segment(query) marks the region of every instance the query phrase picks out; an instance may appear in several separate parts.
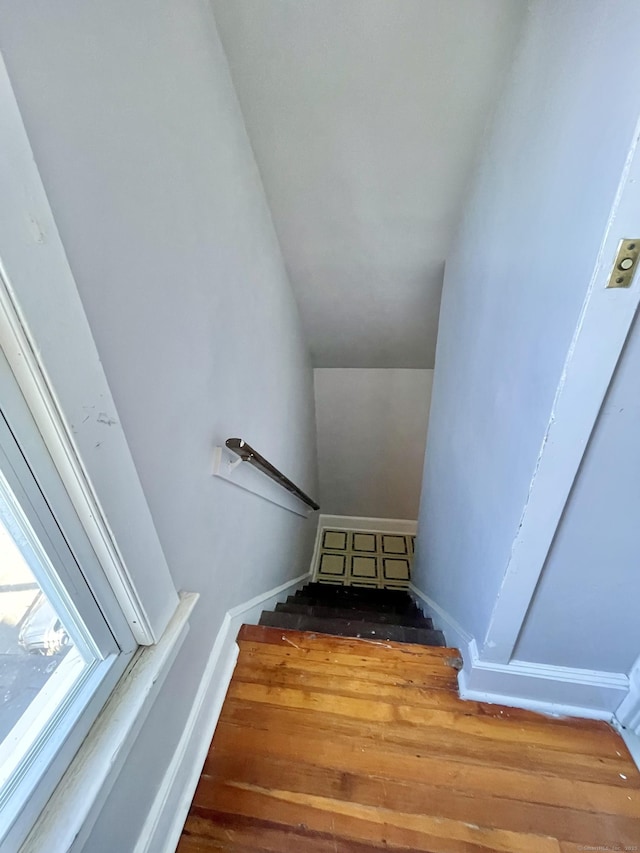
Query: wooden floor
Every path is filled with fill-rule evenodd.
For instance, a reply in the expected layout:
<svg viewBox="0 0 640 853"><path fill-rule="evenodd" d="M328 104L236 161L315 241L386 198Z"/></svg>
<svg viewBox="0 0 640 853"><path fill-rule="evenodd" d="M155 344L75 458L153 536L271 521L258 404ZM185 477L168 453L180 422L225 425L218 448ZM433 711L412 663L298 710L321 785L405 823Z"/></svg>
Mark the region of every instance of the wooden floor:
<svg viewBox="0 0 640 853"><path fill-rule="evenodd" d="M360 853L377 850L429 851L433 853L483 853L494 850L528 853L574 853L591 850L640 850L640 775L620 737L604 722L550 719L529 712L458 699L454 650L354 640L244 625L239 638L240 657L178 848L179 853L214 851L294 851L298 853Z"/></svg>

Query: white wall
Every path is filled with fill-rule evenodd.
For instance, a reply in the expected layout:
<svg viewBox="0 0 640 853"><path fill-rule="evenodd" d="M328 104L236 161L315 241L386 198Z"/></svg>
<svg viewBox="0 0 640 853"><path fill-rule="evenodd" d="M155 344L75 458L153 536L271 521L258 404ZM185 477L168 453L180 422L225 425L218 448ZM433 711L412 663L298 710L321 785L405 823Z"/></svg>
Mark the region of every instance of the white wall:
<svg viewBox="0 0 640 853"><path fill-rule="evenodd" d="M565 361L598 254L640 110L640 59L628 21L638 12L633 1L610 4L587 0L540 0L532 5L515 63L446 268L419 525L416 583L482 644L528 497ZM611 63L611 45L615 43L617 62Z"/></svg>
<svg viewBox="0 0 640 853"><path fill-rule="evenodd" d="M64 4L30 0L19 4L0 2L0 42L35 155L176 586L202 594L185 643L86 847L92 853L130 850L180 734L225 610L307 569L315 525L211 476L212 447L232 434L245 437L311 495L318 494L312 373L299 318L210 9L205 0L111 0L65 0Z"/></svg>
<svg viewBox="0 0 640 853"><path fill-rule="evenodd" d="M575 483L515 652L515 657L522 660L534 660L555 665L628 673L640 650L640 621L638 608L640 537L640 444L638 433L640 418L639 370L640 362L640 323L636 319Z"/></svg>
<svg viewBox="0 0 640 853"><path fill-rule="evenodd" d="M324 513L371 517L417 519L433 371L425 369L361 369L315 368L314 373L321 505Z"/></svg>
<svg viewBox="0 0 640 853"><path fill-rule="evenodd" d="M443 269L483 133L503 85L527 5L520 0L213 0L214 10L291 278L297 294L316 367L433 368Z"/></svg>

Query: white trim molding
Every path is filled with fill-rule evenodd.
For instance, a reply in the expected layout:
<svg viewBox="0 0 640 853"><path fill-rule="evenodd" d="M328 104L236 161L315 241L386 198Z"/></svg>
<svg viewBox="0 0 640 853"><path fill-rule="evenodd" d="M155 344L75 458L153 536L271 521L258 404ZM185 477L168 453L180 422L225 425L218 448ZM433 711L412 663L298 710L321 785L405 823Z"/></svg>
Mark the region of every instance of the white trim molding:
<svg viewBox="0 0 640 853"><path fill-rule="evenodd" d="M606 288L620 239L635 235L638 229L638 210L640 206L640 155L638 147L639 126L632 139L579 320L568 352L516 535L486 636L481 643L482 658L506 664L512 656L566 504L640 302L640 276L627 288Z"/></svg>
<svg viewBox="0 0 640 853"><path fill-rule="evenodd" d="M640 771L640 736L619 723L618 719L614 717L613 725L622 738L631 756Z"/></svg>
<svg viewBox="0 0 640 853"><path fill-rule="evenodd" d="M634 734L640 736L640 657L632 668L629 677L629 688L627 694L617 709L616 714L616 718L620 724Z"/></svg>
<svg viewBox="0 0 640 853"><path fill-rule="evenodd" d="M629 679L625 674L565 667L515 660L505 664L479 659L475 640L472 640L463 656L465 665L459 676L461 698L478 700L524 708L556 716L571 716L612 721L616 709L629 690Z"/></svg>
<svg viewBox="0 0 640 853"><path fill-rule="evenodd" d="M629 692L618 707L614 721L614 725L624 740L627 747L638 768L640 769L640 658L638 658L630 671L629 680Z"/></svg>
<svg viewBox="0 0 640 853"><path fill-rule="evenodd" d="M463 666L458 678L461 698L523 708L554 716L572 716L611 721L617 708L629 690L629 679L625 674L579 669L514 660L504 663L489 661L480 657L475 639L446 611L411 583L409 589L420 601L425 614L433 619L435 627L443 631L448 645L455 646L461 651Z"/></svg>
<svg viewBox="0 0 640 853"><path fill-rule="evenodd" d="M473 639L452 616L412 583L409 583L409 591L419 599L424 613L433 620L434 626L443 632L448 646L457 648L463 656L463 661L467 656L466 652Z"/></svg>
<svg viewBox="0 0 640 853"><path fill-rule="evenodd" d="M238 656L237 635L242 624L256 624L262 611L272 609L281 598L310 579L309 571L228 611L224 616L184 729L147 817L133 853L174 853L206 758Z"/></svg>
<svg viewBox="0 0 640 853"><path fill-rule="evenodd" d="M156 645L141 648L128 667L43 811L20 849L22 853L40 853L44 850L76 852L82 849L106 799L109 794L187 634L189 618L199 596L191 593L183 593L180 599L180 603L164 634Z"/></svg>
<svg viewBox="0 0 640 853"><path fill-rule="evenodd" d="M355 531L395 533L407 535L415 535L417 531L417 520L346 516L322 514L319 517L319 529L326 528Z"/></svg>
<svg viewBox="0 0 640 853"><path fill-rule="evenodd" d="M0 343L67 491L138 643L158 643L178 605L178 597L123 430L65 251L34 158L6 68L0 58L0 130L3 142L3 156L0 160L2 195L0 210Z"/></svg>

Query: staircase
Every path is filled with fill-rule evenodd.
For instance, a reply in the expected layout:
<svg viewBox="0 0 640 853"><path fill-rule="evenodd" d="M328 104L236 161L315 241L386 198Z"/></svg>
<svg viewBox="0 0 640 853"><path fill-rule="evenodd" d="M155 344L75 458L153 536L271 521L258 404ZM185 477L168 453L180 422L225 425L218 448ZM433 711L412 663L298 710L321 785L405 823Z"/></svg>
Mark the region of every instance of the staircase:
<svg viewBox="0 0 640 853"><path fill-rule="evenodd" d="M259 624L265 626L344 637L389 641L429 646L445 646L445 639L442 632L433 628L432 620L426 617L407 592L398 590L343 586L318 583L309 583L284 602L277 604L275 611L266 611L262 613Z"/></svg>

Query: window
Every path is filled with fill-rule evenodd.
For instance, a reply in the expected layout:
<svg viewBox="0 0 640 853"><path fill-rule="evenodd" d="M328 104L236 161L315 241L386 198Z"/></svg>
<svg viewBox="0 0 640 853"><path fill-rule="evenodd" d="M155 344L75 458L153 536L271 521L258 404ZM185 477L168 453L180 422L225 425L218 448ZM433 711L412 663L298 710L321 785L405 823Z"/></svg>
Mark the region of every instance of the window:
<svg viewBox="0 0 640 853"><path fill-rule="evenodd" d="M139 645L151 648L139 656L143 676L127 686L128 709L145 714L186 632L188 616L198 597L194 593L179 599L116 408L35 161L9 77L0 56L0 111L3 133L3 155L0 159L0 421L3 431L1 542L6 548L4 586L30 586L1 602L10 612L0 617L6 624L18 617L16 652L16 625L0 625L0 643L6 633L7 651L21 655L32 642L46 622L45 655L27 654L35 673L11 682L5 726L0 736L4 775L0 784L0 850L17 850L43 810L39 837L74 839L82 829L83 808L101 798L88 773L106 787L113 767L96 767L97 750L89 742L73 785L58 789L59 801L70 790L65 809L43 808ZM105 717L107 733L96 746L109 749L132 744L139 719ZM64 844L45 842L41 849L65 849ZM81 788L84 781L93 792L89 797Z"/></svg>
<svg viewBox="0 0 640 853"><path fill-rule="evenodd" d="M102 570L68 498L4 357L0 354L0 841L22 839L47 799L137 646L109 588Z"/></svg>

